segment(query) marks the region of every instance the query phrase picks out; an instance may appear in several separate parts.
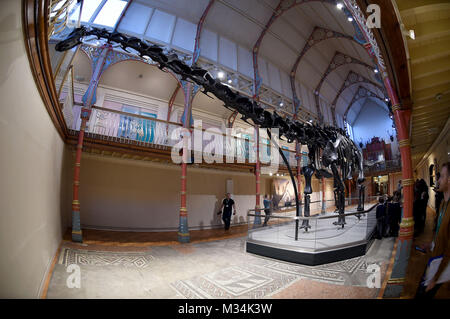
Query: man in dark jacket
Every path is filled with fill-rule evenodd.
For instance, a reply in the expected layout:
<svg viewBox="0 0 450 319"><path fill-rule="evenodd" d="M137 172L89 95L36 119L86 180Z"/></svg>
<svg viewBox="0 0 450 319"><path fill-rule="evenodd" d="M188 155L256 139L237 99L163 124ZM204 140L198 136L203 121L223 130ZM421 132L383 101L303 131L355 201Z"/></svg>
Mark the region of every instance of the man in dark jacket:
<svg viewBox="0 0 450 319"><path fill-rule="evenodd" d="M439 171L436 175L437 181L435 188L433 189L435 192L435 209L436 213L434 223L433 231L435 231L437 226L438 216L438 211L441 203L444 197L443 192L439 191L438 192L439 186L440 173Z"/></svg>
<svg viewBox="0 0 450 319"><path fill-rule="evenodd" d="M450 266L450 204L450 162L446 162L442 167L439 182L439 191L443 192L444 198L438 209L438 220L436 230L433 237L433 241L421 246L424 249L431 252L431 258L442 258L436 272L431 274L432 277L428 283L422 281L416 293L416 298L433 298L443 283L448 282L448 277L441 278L441 276ZM425 276L427 270L425 270L424 275Z"/></svg>
<svg viewBox="0 0 450 319"><path fill-rule="evenodd" d="M390 236L397 237L398 235L401 219L401 209L400 202L401 194L399 191L395 191L394 194L392 202L388 204L388 216L389 232L388 236Z"/></svg>
<svg viewBox="0 0 450 319"><path fill-rule="evenodd" d="M376 210L377 228L376 232L377 236L377 239L382 239L384 234L385 229L384 225L386 216L386 208L384 204L384 199L383 197L379 197L379 204Z"/></svg>
<svg viewBox="0 0 450 319"><path fill-rule="evenodd" d="M236 209L234 200L231 197L230 193L226 193L226 197L223 201L221 208L221 212L223 208L222 220L224 221L225 226L225 230L229 230L231 221L232 211L234 208L234 214L232 215L236 215Z"/></svg>

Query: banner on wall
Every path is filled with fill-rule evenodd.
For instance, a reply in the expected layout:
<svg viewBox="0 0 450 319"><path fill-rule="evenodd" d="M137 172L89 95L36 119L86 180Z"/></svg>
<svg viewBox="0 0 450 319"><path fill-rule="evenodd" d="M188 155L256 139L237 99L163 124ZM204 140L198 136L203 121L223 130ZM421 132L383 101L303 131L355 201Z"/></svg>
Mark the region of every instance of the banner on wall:
<svg viewBox="0 0 450 319"><path fill-rule="evenodd" d="M273 202L274 208L280 207L291 206L295 205L295 197L294 188L290 179L274 178L272 186Z"/></svg>

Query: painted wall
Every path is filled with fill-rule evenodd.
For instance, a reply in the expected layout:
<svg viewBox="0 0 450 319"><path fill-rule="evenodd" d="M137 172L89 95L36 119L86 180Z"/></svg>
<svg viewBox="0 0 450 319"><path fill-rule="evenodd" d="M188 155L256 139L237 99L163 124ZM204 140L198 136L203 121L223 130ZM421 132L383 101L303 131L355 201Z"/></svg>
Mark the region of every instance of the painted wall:
<svg viewBox="0 0 450 319"><path fill-rule="evenodd" d="M126 229L156 231L172 231L177 230L179 222L180 192L181 188L180 180L181 171L179 166L97 156L83 153L80 185L81 220L83 227L107 229ZM221 225L221 220L217 213L226 192L227 179L233 180L233 193L232 198L236 201L237 213L232 223L241 223L246 220L247 210L255 207L255 178L252 173L228 172L209 169L202 169L189 166L187 178L187 203L189 227L193 229L208 228ZM268 193L270 189L270 178L261 178L261 194ZM71 211L66 211L69 216Z"/></svg>
<svg viewBox="0 0 450 319"><path fill-rule="evenodd" d="M174 231L178 229L179 221L180 193L180 182L181 172L180 167L171 165L108 157L83 153L80 186L81 220L84 228L147 231ZM200 168L189 166L187 178L187 197L188 225L190 229L197 229L221 227L222 223L220 218L217 214L224 196L228 179L233 180L233 191L232 198L236 201L237 215L233 218L232 223L246 223L247 210L255 207L255 178L253 174ZM271 176L261 176L261 208L263 195L271 193ZM314 192L311 196L311 201L320 200L320 185L318 180L314 178L313 183ZM326 183L326 199L333 199L333 183L330 178ZM312 212L320 211L320 204L314 204L311 208ZM70 218L70 208L65 212ZM75 154L72 153L72 162Z"/></svg>
<svg viewBox="0 0 450 319"><path fill-rule="evenodd" d="M423 178L426 182L428 186L430 186L430 178L429 169L430 165L436 165L436 162L439 167L438 172L442 166L442 164L450 160L450 118L446 124L443 130L438 137L435 142L427 153L424 159L422 159L414 170L415 178L421 179ZM435 193L432 187L429 187L429 192L428 193L430 197L428 202L428 206L435 210Z"/></svg>
<svg viewBox="0 0 450 319"><path fill-rule="evenodd" d="M2 2L0 13L1 28L0 57L0 95L2 99L0 110L0 144L2 148L0 155L0 253L0 298L38 298L40 288L49 266L55 254L62 237L60 232L67 224L67 220L62 219L60 212L70 208L67 203L67 194L63 171L71 171L66 166L65 158L67 154L62 140L53 125L38 92L30 67L23 40L21 1L10 0Z"/></svg>

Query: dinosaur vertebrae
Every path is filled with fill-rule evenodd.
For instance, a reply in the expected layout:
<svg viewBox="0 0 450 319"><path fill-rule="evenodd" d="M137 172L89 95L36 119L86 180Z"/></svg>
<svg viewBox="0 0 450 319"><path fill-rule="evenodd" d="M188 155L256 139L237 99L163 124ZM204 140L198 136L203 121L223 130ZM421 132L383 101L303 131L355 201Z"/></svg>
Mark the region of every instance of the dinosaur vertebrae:
<svg viewBox="0 0 450 319"><path fill-rule="evenodd" d="M315 124L305 124L298 121L291 121L290 119L282 117L275 112L271 113L263 108L256 102L234 91L227 86L223 84L218 80L213 78L209 72L194 65L192 67L181 61L175 53L165 54L164 51L160 46L148 43L135 37L129 37L117 32L112 33L104 29L80 27L74 30L67 38L56 45L56 51L63 51L68 50L81 43L83 37L92 35L121 45L124 50L131 48L137 52L143 58L149 58L158 63L160 69L167 68L180 76L182 80L190 80L203 88L203 93L207 95L209 91L222 101L223 101L226 107L241 114L244 121L250 120L259 127L266 128L278 128L280 137L284 136L290 144L295 140L301 144L310 146L314 145L323 149L329 141L335 142L338 135L345 139L350 140L342 129L329 126L322 127Z"/></svg>

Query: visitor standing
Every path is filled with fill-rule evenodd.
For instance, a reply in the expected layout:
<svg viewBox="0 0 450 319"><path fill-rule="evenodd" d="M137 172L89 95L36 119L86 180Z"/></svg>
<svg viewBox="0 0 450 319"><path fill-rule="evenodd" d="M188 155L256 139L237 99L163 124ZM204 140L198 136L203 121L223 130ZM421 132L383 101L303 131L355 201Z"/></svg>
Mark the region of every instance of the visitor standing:
<svg viewBox="0 0 450 319"><path fill-rule="evenodd" d="M222 219L224 222L225 226L225 230L229 230L231 221L232 211L234 210L233 216L234 215L236 215L236 210L235 203L233 199L231 199L231 195L230 193L226 193L226 197L223 201L219 214L222 213ZM222 212L223 209L223 214Z"/></svg>
<svg viewBox="0 0 450 319"><path fill-rule="evenodd" d="M413 214L415 226L415 230L414 235L415 237L419 235L423 232L425 226L426 220L426 213L427 205L429 197L428 192L428 186L424 179L418 180L415 196L416 197L413 206Z"/></svg>
<svg viewBox="0 0 450 319"><path fill-rule="evenodd" d="M385 228L384 230L385 216L385 210L386 208L384 204L384 199L381 195L379 198L379 204L377 207L376 211L377 227L377 237L378 239L382 239L384 234Z"/></svg>
<svg viewBox="0 0 450 319"><path fill-rule="evenodd" d="M438 214L440 205L444 197L443 192L439 191L439 184L440 174L439 171L436 175L437 181L435 188L433 189L435 192L435 210L436 214L435 215L435 219L434 224L433 231L435 231L437 226Z"/></svg>
<svg viewBox="0 0 450 319"><path fill-rule="evenodd" d="M400 199L401 197L403 186L402 187L402 182L401 178L398 182L397 187L397 192L401 193L400 194Z"/></svg>
<svg viewBox="0 0 450 319"><path fill-rule="evenodd" d="M266 194L264 197L263 203L264 205L265 219L263 225L263 226L267 226L267 222L269 221L271 212L271 201L269 200L269 196Z"/></svg>
<svg viewBox="0 0 450 319"><path fill-rule="evenodd" d="M440 278L444 271L448 272L450 256L450 209L449 205L450 199L450 162L446 162L442 167L440 177L438 184L439 186L438 191L443 192L444 198L438 210L438 220L436 230L434 234L433 241L422 246L422 249L432 252L432 257L429 262L433 261L438 265L436 271L430 274L425 278L427 272L431 267L426 269L423 277L416 294L416 298L433 298L443 283L448 282L450 278Z"/></svg>
<svg viewBox="0 0 450 319"><path fill-rule="evenodd" d="M395 191L393 196L392 203L388 203L388 217L389 231L388 236L390 236L397 237L398 235L401 219L401 205L400 207L401 194L399 191Z"/></svg>
<svg viewBox="0 0 450 319"><path fill-rule="evenodd" d="M274 210L278 210L278 202L275 195L272 195L272 206Z"/></svg>

